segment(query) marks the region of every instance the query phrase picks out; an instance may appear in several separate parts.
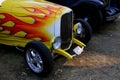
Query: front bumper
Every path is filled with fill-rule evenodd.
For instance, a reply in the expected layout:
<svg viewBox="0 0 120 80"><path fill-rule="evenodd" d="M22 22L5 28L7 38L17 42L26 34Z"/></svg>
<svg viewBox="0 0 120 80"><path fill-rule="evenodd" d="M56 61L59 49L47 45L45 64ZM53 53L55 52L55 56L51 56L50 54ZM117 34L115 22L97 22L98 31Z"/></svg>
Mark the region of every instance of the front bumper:
<svg viewBox="0 0 120 80"><path fill-rule="evenodd" d="M73 37L72 40L73 43L72 44L71 48L69 50L66 51L66 50L61 49L60 47L59 49L53 51L53 53L57 53L57 54L63 55L64 57L66 57L67 59L72 59L74 56L76 56L82 53L84 48L86 46L85 44ZM77 46L79 51L78 51L80 53L74 52L74 49L77 48ZM78 46L79 46L79 47Z"/></svg>

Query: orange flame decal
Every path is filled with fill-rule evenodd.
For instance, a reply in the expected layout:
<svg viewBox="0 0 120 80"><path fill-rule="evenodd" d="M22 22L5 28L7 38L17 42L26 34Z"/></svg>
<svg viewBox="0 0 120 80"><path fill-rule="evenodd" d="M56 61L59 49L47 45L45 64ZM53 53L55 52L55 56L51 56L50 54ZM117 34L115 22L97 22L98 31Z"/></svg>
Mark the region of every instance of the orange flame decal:
<svg viewBox="0 0 120 80"><path fill-rule="evenodd" d="M34 38L38 38L38 36L41 40L42 41L48 41L50 40L50 36L52 36L48 33L47 32L46 27L50 26L51 23L52 25L54 21L53 17L54 18L56 14L56 12L60 11L58 12L61 13L63 12L60 12L61 9L62 11L62 7L55 8L55 7L48 5L47 5L44 7L39 7L42 5L37 5L37 7L29 6L25 7L19 7L18 9L20 8L21 11L21 8L24 12L22 13L26 15L19 15L19 17L17 13L13 13L18 11L15 11L11 13L3 13L5 12L0 13L1 16L4 16L0 18L1 23L0 25L2 28L0 29L0 33L3 33L1 32L8 30L6 31L11 31L7 34L12 35L14 35L20 32L21 32L25 34L21 37L24 38L29 39Z"/></svg>

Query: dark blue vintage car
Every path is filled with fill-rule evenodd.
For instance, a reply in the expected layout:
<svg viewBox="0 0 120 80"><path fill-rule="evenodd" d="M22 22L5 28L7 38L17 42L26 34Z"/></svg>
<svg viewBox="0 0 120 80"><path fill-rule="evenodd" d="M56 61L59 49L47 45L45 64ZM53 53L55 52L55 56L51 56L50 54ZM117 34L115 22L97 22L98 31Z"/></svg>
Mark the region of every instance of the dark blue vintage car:
<svg viewBox="0 0 120 80"><path fill-rule="evenodd" d="M120 14L120 0L48 0L50 1L64 5L69 7L72 8L75 14L75 18L81 18L88 22L89 22L93 29L94 28L98 28L98 25L99 27L102 23L103 25L103 22L107 21L111 21L116 19Z"/></svg>

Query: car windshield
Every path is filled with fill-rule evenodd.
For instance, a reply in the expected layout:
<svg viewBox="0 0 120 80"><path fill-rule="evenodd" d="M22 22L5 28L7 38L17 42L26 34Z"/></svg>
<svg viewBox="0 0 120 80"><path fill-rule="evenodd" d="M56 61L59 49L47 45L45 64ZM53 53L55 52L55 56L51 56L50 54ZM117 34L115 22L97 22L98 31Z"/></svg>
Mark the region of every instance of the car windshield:
<svg viewBox="0 0 120 80"><path fill-rule="evenodd" d="M1 7L2 3L6 0L0 0L0 5Z"/></svg>

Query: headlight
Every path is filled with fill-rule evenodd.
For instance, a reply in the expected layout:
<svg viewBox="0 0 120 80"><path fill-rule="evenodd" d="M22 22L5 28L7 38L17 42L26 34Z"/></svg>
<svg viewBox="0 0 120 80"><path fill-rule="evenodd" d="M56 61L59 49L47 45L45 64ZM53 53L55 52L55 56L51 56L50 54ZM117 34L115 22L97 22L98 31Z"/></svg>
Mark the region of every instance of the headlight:
<svg viewBox="0 0 120 80"><path fill-rule="evenodd" d="M61 38L60 37L56 37L53 42L53 48L56 49L60 48L61 46Z"/></svg>
<svg viewBox="0 0 120 80"><path fill-rule="evenodd" d="M74 30L77 34L81 34L82 30L82 24L80 23L76 23L74 26Z"/></svg>

